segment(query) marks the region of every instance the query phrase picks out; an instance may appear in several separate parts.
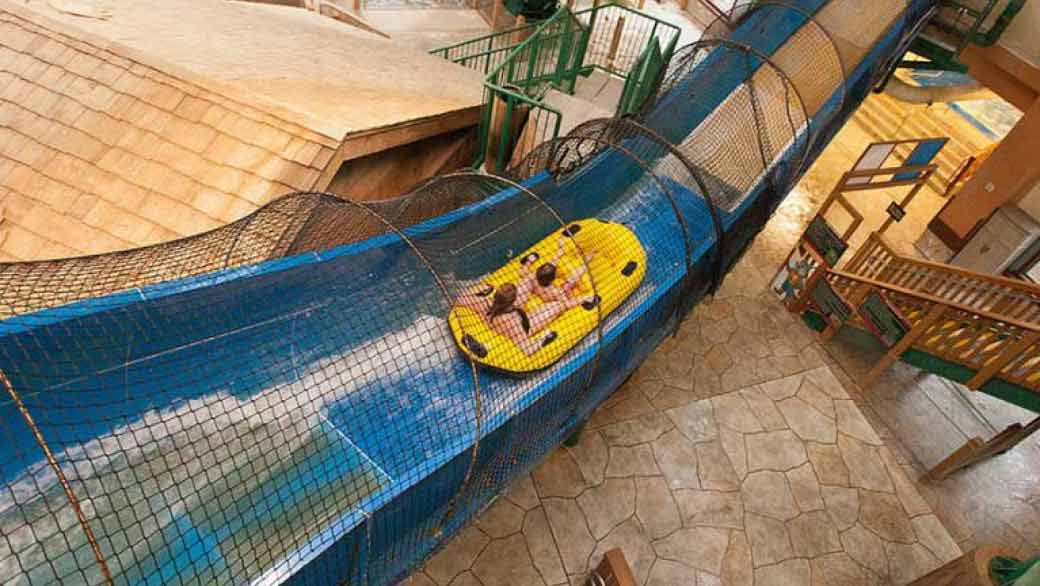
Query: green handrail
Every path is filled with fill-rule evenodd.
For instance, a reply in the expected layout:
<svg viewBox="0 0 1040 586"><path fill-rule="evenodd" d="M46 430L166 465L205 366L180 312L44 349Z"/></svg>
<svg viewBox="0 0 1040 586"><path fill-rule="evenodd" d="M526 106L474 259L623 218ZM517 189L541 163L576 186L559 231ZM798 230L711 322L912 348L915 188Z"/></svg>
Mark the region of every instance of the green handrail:
<svg viewBox="0 0 1040 586"><path fill-rule="evenodd" d="M1026 0L1010 0L989 28L981 32L982 25L997 6L999 0L989 0L984 8L978 9L955 0L947 0L942 3L944 7L953 8L958 11L971 16L974 20L966 32L944 22L941 18L936 20L935 24L944 30L952 34L963 35L962 47L969 43L981 46L991 46L998 40L1012 20L1024 6Z"/></svg>
<svg viewBox="0 0 1040 586"><path fill-rule="evenodd" d="M643 26L636 34L650 32L633 44L643 45L640 55L656 42L664 45L661 56L665 64L669 63L677 44L680 30L675 25L619 4L609 3L575 12L562 8L542 22L486 35L437 49L430 52L484 73L484 109L479 129L479 154L473 166L478 168L487 162L497 171L505 168L513 151L521 140L549 140L558 137L563 113L544 102L544 97L549 88L573 94L579 76L586 76L598 69L623 77L628 84L629 77L645 74L640 58L618 69L613 62L604 62L601 55L590 55L590 43L603 30L597 25L609 21L598 16L607 10L619 12L616 23L625 19ZM526 128L522 136L513 136L517 118L523 116ZM618 104L620 114L629 106L627 102ZM494 160L486 161L489 152L493 153Z"/></svg>
<svg viewBox="0 0 1040 586"><path fill-rule="evenodd" d="M994 45L999 39L1014 18L1025 5L1026 0L1009 0L1000 12L984 31L982 27L998 7L998 0L988 0L983 7L977 8L956 0L943 0L938 14L929 24L939 30L954 37L957 41L955 46L929 38L925 35L919 36L913 43L910 50L926 59L926 61L903 60L899 66L918 69L935 69L966 72L968 67L958 60L960 54L968 44L986 47ZM968 27L959 26L961 22L950 22L943 16L942 9L953 10L958 16L965 15L971 19Z"/></svg>

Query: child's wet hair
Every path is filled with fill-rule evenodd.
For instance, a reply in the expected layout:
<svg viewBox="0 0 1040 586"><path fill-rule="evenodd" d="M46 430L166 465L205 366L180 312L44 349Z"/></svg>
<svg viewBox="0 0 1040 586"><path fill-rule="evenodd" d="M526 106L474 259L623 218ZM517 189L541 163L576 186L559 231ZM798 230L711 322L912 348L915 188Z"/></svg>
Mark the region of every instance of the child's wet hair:
<svg viewBox="0 0 1040 586"><path fill-rule="evenodd" d="M556 277L557 273L557 266L551 263L545 263L538 268L536 272L536 279L539 285L543 287L546 287L552 284Z"/></svg>

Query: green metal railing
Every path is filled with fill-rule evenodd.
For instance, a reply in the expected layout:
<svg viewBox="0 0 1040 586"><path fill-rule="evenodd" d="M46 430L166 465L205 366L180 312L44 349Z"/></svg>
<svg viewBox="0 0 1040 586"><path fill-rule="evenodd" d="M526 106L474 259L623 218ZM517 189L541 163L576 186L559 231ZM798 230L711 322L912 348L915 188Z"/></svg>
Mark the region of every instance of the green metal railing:
<svg viewBox="0 0 1040 586"><path fill-rule="evenodd" d="M508 55L537 29L540 23L532 23L526 25L474 38L455 44L433 50L431 54L486 74L503 62Z"/></svg>
<svg viewBox="0 0 1040 586"><path fill-rule="evenodd" d="M479 131L481 148L474 168L487 164L492 171L502 171L512 161L541 143L558 137L563 114L544 100L550 89L573 95L579 77L589 75L597 69L622 78L625 84L623 98L618 105L618 113L635 110L652 90L660 70L671 58L679 38L679 27L622 5L606 4L575 12L563 8L541 23L496 33L433 51L437 55L484 73L484 111Z"/></svg>
<svg viewBox="0 0 1040 586"><path fill-rule="evenodd" d="M959 54L969 45L988 46L995 44L1012 20L1025 5L1026 0L945 0L940 3L935 15L924 31L910 47L913 52L925 58L925 61L904 60L900 66L919 69L939 69L965 72L967 67L958 61Z"/></svg>

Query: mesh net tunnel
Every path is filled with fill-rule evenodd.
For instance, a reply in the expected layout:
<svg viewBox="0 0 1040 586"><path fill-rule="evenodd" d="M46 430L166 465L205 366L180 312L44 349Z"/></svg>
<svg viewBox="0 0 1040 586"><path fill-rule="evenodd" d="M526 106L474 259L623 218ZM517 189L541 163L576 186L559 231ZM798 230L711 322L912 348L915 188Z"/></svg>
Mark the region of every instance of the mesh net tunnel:
<svg viewBox="0 0 1040 586"><path fill-rule="evenodd" d="M723 278L811 162L884 72L883 65L932 2L877 0L864 17L859 0L800 0L747 5L727 26L676 54L654 95L630 118L594 120L536 148L501 176L465 172L433 179L393 202L361 203L317 193L288 194L234 224L188 239L127 252L64 260L0 265L0 454L0 582L14 584L391 584L403 578L584 421Z"/></svg>

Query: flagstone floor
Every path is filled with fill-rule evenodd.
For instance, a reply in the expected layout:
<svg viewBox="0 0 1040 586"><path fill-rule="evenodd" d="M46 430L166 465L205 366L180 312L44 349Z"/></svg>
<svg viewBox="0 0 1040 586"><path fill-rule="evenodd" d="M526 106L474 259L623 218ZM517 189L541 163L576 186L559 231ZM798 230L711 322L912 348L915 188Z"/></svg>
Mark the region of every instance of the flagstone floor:
<svg viewBox="0 0 1040 586"><path fill-rule="evenodd" d="M486 586L578 584L609 548L621 546L640 583L652 585L773 584L838 585L904 583L960 555L960 549L827 365L747 386L706 399L696 399L696 391L672 387L663 382L664 373L651 362L604 404L576 447L558 449L425 566L423 573L412 578L412 584L482 584ZM697 336L685 330L676 345L691 343Z"/></svg>
<svg viewBox="0 0 1040 586"><path fill-rule="evenodd" d="M906 474L900 459L887 447L834 372L841 369L804 326L769 296L769 275L768 232L764 234L728 278L713 302L700 305L675 336L664 343L629 380L595 412L577 447L557 449L411 578L410 585L473 586L579 584L607 549L620 545L643 585L843 585L902 584L961 554L959 547Z"/></svg>
<svg viewBox="0 0 1040 586"><path fill-rule="evenodd" d="M1000 402L966 393L961 386L899 365L868 393L856 384L873 358L838 340L821 347L811 332L771 297L767 286L784 238L772 223L727 279L714 300L699 306L674 337L666 341L627 382L594 413L578 447L559 448L410 579L412 585L467 586L580 584L582 576L610 547L621 546L643 584L653 585L810 585L903 584L980 543L995 542L1035 550L1040 547L1040 448L1036 438L1003 455L932 485L917 481L924 471L972 435L990 436L999 426L1029 417ZM798 222L781 214L776 222Z"/></svg>
<svg viewBox="0 0 1040 586"><path fill-rule="evenodd" d="M843 130L766 227L711 301L699 305L674 338L667 340L622 387L596 411L576 448L559 447L409 579L410 586L510 586L578 584L607 549L620 545L641 582L648 585L804 586L904 584L981 543L997 543L1040 552L1040 438L1034 437L1005 454L932 484L919 481L924 472L972 436L987 438L1012 422L1031 420L1031 414L941 378L898 364L868 391L856 384L877 358L838 337L825 346L772 296L767 285L837 177L872 138L862 116ZM899 236L908 250L928 220L913 217ZM942 201L938 201L919 213L930 216Z"/></svg>

